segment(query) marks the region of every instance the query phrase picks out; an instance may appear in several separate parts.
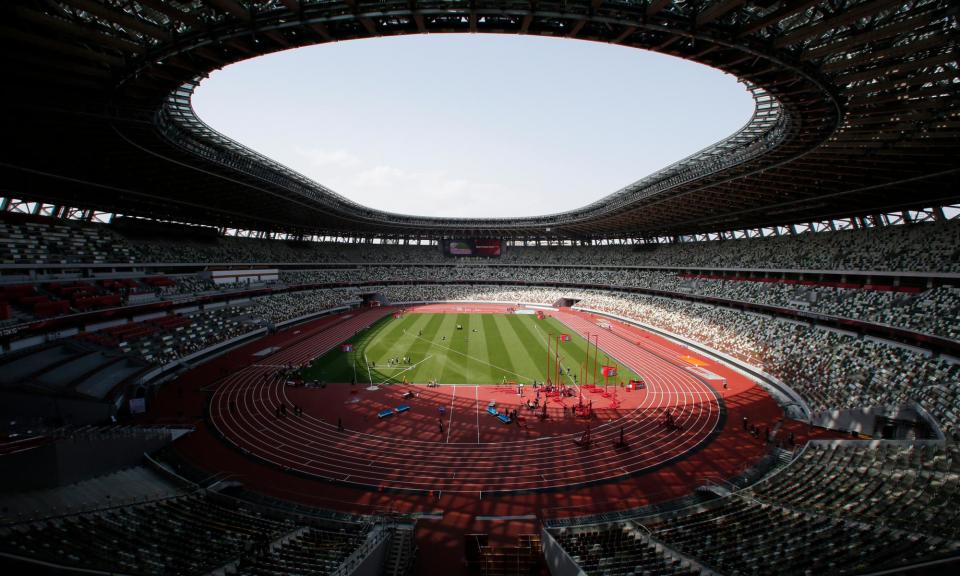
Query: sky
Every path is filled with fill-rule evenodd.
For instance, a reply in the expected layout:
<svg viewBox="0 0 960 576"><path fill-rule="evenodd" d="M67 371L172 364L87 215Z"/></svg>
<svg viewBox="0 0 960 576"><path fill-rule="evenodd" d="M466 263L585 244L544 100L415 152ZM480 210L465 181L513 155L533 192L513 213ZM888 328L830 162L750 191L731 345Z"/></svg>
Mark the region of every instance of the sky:
<svg viewBox="0 0 960 576"><path fill-rule="evenodd" d="M192 101L199 117L216 130L363 205L392 212L445 217L498 217L542 215L574 209L603 197L732 134L750 120L754 100L734 77L703 65L632 48L574 40L504 35L428 35L358 40L295 49L251 59L212 73L198 88Z"/></svg>

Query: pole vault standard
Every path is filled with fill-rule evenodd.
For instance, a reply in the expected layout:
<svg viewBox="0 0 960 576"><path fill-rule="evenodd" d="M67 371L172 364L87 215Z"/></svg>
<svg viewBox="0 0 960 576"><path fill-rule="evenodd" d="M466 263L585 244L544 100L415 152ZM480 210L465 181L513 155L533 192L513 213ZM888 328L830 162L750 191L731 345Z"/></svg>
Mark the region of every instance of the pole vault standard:
<svg viewBox="0 0 960 576"><path fill-rule="evenodd" d="M609 356L605 354L604 373L604 390L606 393L606 390L608 382L608 373L607 368L610 364Z"/></svg>
<svg viewBox="0 0 960 576"><path fill-rule="evenodd" d="M353 360L352 364L353 368L353 382L356 383L357 381L356 369L357 357L357 353L354 347L353 354Z"/></svg>
<svg viewBox="0 0 960 576"><path fill-rule="evenodd" d="M556 337L555 348L554 347L555 357L555 364L556 382L558 389L562 387L562 383L560 371L560 357L559 353L560 337L559 333Z"/></svg>
<svg viewBox="0 0 960 576"><path fill-rule="evenodd" d="M595 370L595 361L591 365L591 357L593 346L593 337L596 335L592 335L588 343L588 370L589 372L588 377L592 386L595 386L596 382L595 381L596 379L594 374Z"/></svg>
<svg viewBox="0 0 960 576"><path fill-rule="evenodd" d="M587 355L585 364L584 377L584 385L592 385L590 376L591 364L592 335L588 332L587 339Z"/></svg>
<svg viewBox="0 0 960 576"><path fill-rule="evenodd" d="M593 337L594 342L593 347L593 385L596 386L597 384L597 371L600 352L600 334L594 334Z"/></svg>
<svg viewBox="0 0 960 576"><path fill-rule="evenodd" d="M589 365L590 341L591 336L589 332L586 333L587 343L587 354L586 359L581 364L580 384L581 388L589 384L589 380L587 377L587 370Z"/></svg>
<svg viewBox="0 0 960 576"><path fill-rule="evenodd" d="M548 333L547 343L548 345L547 349L545 377L547 381L546 384L550 384L551 375L552 373L550 361L551 344L553 335L552 333Z"/></svg>

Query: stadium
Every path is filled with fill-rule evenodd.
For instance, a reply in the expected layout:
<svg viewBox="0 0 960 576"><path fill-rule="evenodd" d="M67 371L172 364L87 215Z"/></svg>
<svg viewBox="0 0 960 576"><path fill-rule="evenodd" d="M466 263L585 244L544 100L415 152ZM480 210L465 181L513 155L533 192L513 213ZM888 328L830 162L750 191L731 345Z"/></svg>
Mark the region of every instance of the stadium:
<svg viewBox="0 0 960 576"><path fill-rule="evenodd" d="M0 564L7 574L230 575L741 575L954 574L960 564L960 5L950 0L386 0L14 0L0 4L5 148L0 160ZM416 35L432 39L453 34L477 37L532 36L623 47L693 62L736 79L753 103L747 123L714 144L569 209L506 217L433 216L427 203L406 202L404 213L369 206L218 131L198 116L195 96L214 71L269 55Z"/></svg>

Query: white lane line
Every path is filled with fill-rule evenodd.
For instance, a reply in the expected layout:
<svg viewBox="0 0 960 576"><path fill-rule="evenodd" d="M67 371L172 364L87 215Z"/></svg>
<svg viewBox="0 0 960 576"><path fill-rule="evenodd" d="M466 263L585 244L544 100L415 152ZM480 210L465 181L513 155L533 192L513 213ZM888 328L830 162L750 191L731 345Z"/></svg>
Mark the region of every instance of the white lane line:
<svg viewBox="0 0 960 576"><path fill-rule="evenodd" d="M389 377L384 382L384 383L388 380L396 379L399 376L405 372L414 368L430 359L433 355L429 355L419 362L412 365L407 368L400 371L400 372Z"/></svg>
<svg viewBox="0 0 960 576"><path fill-rule="evenodd" d="M454 404L456 393L457 387L456 384L453 388L453 393L452 393L450 413L448 424L447 435L446 442L449 443L450 439L450 435L452 427L452 418L454 410Z"/></svg>
<svg viewBox="0 0 960 576"><path fill-rule="evenodd" d="M274 380L269 383L269 388L262 383L258 384L254 381L255 376L252 374L245 374L240 376L239 381L236 386L232 386L226 390L220 390L214 393L218 400L221 410L217 412L220 418L228 419L224 423L229 429L230 425L230 420L237 420L234 416L222 410L224 403L229 401L230 397L235 396L242 398L241 402L246 406L247 401L251 398L251 391L253 399L257 397L256 388L261 387L266 388L266 391L261 390L261 401L264 394L271 393L271 396L281 392L285 394L285 390L282 386L278 386L279 382ZM706 404L698 404L698 410L692 413L685 410L683 413L684 420L693 419L699 423L700 419L696 417L698 412L703 412L705 408L711 408L710 402ZM677 391L675 378L669 378L663 384L669 383L671 386L664 386L663 390L666 394L681 396ZM261 439L254 437L252 447L259 452L257 444L262 444ZM279 423L281 428L286 428L295 423L293 420ZM636 362L641 362L640 358L644 358L648 354L642 354L638 357L631 357L631 361ZM270 414L257 410L257 417L265 417L270 418ZM289 457L281 456L281 462L290 463ZM681 378L680 385L689 381L689 377ZM711 410L707 413L715 419L717 414ZM283 454L289 453L285 448L278 451ZM655 355L651 358L647 358L647 360L659 360ZM275 438L275 440L287 440L287 438ZM369 467L371 463L369 460L366 463ZM674 374L674 376L684 376L681 374ZM251 386L253 390L247 389L247 386ZM654 388L654 382L651 382L651 387ZM641 348L640 352L647 352ZM282 430L282 432L290 432L287 430ZM669 363L664 368L669 368ZM344 468L349 472L350 468ZM273 406L268 403L267 407ZM704 425L709 424L709 422L705 422ZM259 402L254 404L259 406ZM551 472L550 476L555 476ZM292 449L296 446L290 446ZM469 490L460 490L465 492ZM273 400L272 396L269 400ZM672 439L669 443L673 443Z"/></svg>
<svg viewBox="0 0 960 576"><path fill-rule="evenodd" d="M474 386L475 392L476 413L477 425L477 443L480 444L480 439L479 416L479 407L478 390L479 386Z"/></svg>

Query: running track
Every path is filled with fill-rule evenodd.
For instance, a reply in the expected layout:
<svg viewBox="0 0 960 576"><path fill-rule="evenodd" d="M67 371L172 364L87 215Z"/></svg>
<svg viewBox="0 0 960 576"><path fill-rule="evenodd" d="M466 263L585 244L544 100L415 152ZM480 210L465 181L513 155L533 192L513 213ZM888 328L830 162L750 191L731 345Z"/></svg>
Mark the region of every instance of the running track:
<svg viewBox="0 0 960 576"><path fill-rule="evenodd" d="M292 405L284 383L275 376L278 366L303 363L317 357L388 313L391 309L373 309L356 315L225 378L211 396L210 419L217 431L234 446L261 460L301 474L363 488L424 492L431 491L481 494L560 489L605 482L651 470L684 455L707 442L721 421L722 407L715 392L666 352L641 347L614 333L597 330L596 326L581 316L558 311L553 316L579 333L599 333L600 348L645 377L647 392L633 395L637 401L617 419L596 424L592 429L593 446L581 449L572 442L580 433L575 426L572 432L524 440L481 442L454 442L423 439L416 426L398 424L389 434L352 430L340 432L330 410L306 410L303 416L274 417L278 404ZM667 432L662 425L662 411L669 407L683 430ZM621 426L632 445L627 451L613 448L613 441L619 437ZM369 393L358 385L357 398L361 403ZM436 425L435 419L422 426Z"/></svg>

